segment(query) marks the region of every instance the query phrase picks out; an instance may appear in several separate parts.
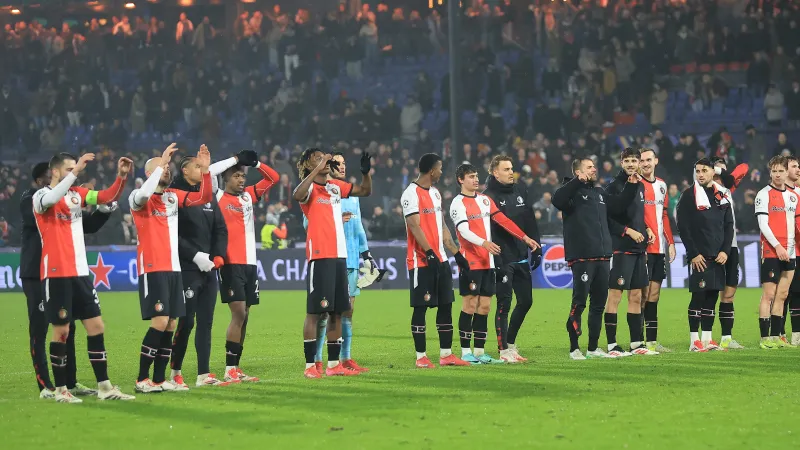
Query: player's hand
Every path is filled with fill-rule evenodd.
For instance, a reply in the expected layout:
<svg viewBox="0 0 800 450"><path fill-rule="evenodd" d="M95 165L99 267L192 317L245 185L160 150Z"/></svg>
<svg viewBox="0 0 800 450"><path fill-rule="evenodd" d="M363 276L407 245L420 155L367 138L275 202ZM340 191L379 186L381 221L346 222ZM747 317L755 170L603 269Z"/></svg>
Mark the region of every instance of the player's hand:
<svg viewBox="0 0 800 450"><path fill-rule="evenodd" d="M133 166L133 161L126 157L121 157L118 162L118 178L126 178L130 172Z"/></svg>
<svg viewBox="0 0 800 450"><path fill-rule="evenodd" d="M648 244L651 244L655 242L656 238L655 234L653 232L650 228L647 228L646 230L648 238Z"/></svg>
<svg viewBox="0 0 800 450"><path fill-rule="evenodd" d="M213 259L214 269L218 269L224 265L225 263L224 259L220 256L215 256Z"/></svg>
<svg viewBox="0 0 800 450"><path fill-rule="evenodd" d="M97 210L102 213L106 214L110 214L118 209L118 203L119 202L115 201L109 204L102 204L97 206Z"/></svg>
<svg viewBox="0 0 800 450"><path fill-rule="evenodd" d="M463 255L461 252L456 252L458 253L455 253L454 257L459 268L462 272L467 272L470 270L470 266L468 261L467 260Z"/></svg>
<svg viewBox="0 0 800 450"><path fill-rule="evenodd" d="M583 182L584 183L588 182L589 177L587 176L589 175L579 174L577 177L579 181Z"/></svg>
<svg viewBox="0 0 800 450"><path fill-rule="evenodd" d="M532 271L537 269L540 267L542 260L542 248L540 247L531 253L530 266Z"/></svg>
<svg viewBox="0 0 800 450"><path fill-rule="evenodd" d="M371 156L368 152L364 152L361 157L360 162L360 169L361 173L365 175L369 173L371 169Z"/></svg>
<svg viewBox="0 0 800 450"><path fill-rule="evenodd" d="M209 167L211 163L211 156L207 147L204 143L200 148L199 152L197 154L197 159L200 166L202 174L208 173Z"/></svg>
<svg viewBox="0 0 800 450"><path fill-rule="evenodd" d="M704 272L707 266L705 258L703 255L699 255L697 256L691 260L691 266L695 272Z"/></svg>
<svg viewBox="0 0 800 450"><path fill-rule="evenodd" d="M364 261L364 266L369 269L369 273L374 273L377 268L377 265L375 260L368 250L361 253L361 256Z"/></svg>
<svg viewBox="0 0 800 450"><path fill-rule="evenodd" d="M258 163L258 156L256 152L252 150L242 150L237 153L236 157L239 164L250 167L255 167Z"/></svg>
<svg viewBox="0 0 800 450"><path fill-rule="evenodd" d="M536 251L540 246L538 242L527 236L523 237L523 241L532 251Z"/></svg>
<svg viewBox="0 0 800 450"><path fill-rule="evenodd" d="M633 184L639 183L640 179L641 178L639 174L635 173L631 175L628 178L627 182Z"/></svg>
<svg viewBox="0 0 800 450"><path fill-rule="evenodd" d="M499 255L501 252L501 248L496 244L490 241L486 240L482 243L482 247L488 250L490 254L495 255Z"/></svg>
<svg viewBox="0 0 800 450"><path fill-rule="evenodd" d="M168 167L172 156L178 149L177 144L172 142L164 151L162 154L162 167Z"/></svg>
<svg viewBox="0 0 800 450"><path fill-rule="evenodd" d="M209 272L215 268L215 264L211 261L210 256L208 253L201 252L197 252L193 258L193 261L202 272Z"/></svg>
<svg viewBox="0 0 800 450"><path fill-rule="evenodd" d="M789 256L787 251L779 244L775 249L776 255L780 261L789 261Z"/></svg>
<svg viewBox="0 0 800 450"><path fill-rule="evenodd" d="M88 162L95 160L96 155L93 153L86 153L80 157L72 171L73 174L77 177L79 173L85 169Z"/></svg>
<svg viewBox="0 0 800 450"><path fill-rule="evenodd" d="M625 233L628 236L632 239L637 243L640 243L644 241L644 236L640 233L632 228L628 228Z"/></svg>
<svg viewBox="0 0 800 450"><path fill-rule="evenodd" d="M728 258L728 255L724 252L719 252L719 253L715 259L715 262L721 265L725 264Z"/></svg>
<svg viewBox="0 0 800 450"><path fill-rule="evenodd" d="M353 214L350 212L344 212L343 214L342 212L342 217L343 223L346 223L350 221L351 219Z"/></svg>
<svg viewBox="0 0 800 450"><path fill-rule="evenodd" d="M668 246L668 250L669 262L671 263L675 260L676 256L676 249L675 244L671 244Z"/></svg>
<svg viewBox="0 0 800 450"><path fill-rule="evenodd" d="M425 252L426 258L428 262L428 265L430 265L434 262L438 262L439 261L438 257L433 249L430 249Z"/></svg>

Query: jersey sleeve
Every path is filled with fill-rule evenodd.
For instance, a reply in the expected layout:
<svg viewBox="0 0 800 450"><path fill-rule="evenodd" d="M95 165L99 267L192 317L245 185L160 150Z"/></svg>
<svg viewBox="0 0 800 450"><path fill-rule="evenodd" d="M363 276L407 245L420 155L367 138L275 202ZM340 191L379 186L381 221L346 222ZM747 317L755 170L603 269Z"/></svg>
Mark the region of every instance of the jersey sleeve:
<svg viewBox="0 0 800 450"><path fill-rule="evenodd" d="M349 198L352 191L353 186L351 183L338 180L330 180L327 182L338 186L341 190L341 198Z"/></svg>
<svg viewBox="0 0 800 450"><path fill-rule="evenodd" d="M307 192L304 198L298 203L302 204L308 204L311 200L313 196L314 190L314 184L312 183L309 187Z"/></svg>
<svg viewBox="0 0 800 450"><path fill-rule="evenodd" d="M47 209L43 202L44 197L46 196L49 189L43 188L38 190L34 193L32 197L33 209L34 213L39 214L43 214Z"/></svg>
<svg viewBox="0 0 800 450"><path fill-rule="evenodd" d="M128 200L131 211L140 211L146 208L146 206L149 201L149 197L145 198L142 204L137 203L137 196L139 192L139 189L133 190L130 195Z"/></svg>
<svg viewBox="0 0 800 450"><path fill-rule="evenodd" d="M768 189L764 189L760 190L756 196L754 203L755 211L756 215L769 215L769 198Z"/></svg>
<svg viewBox="0 0 800 450"><path fill-rule="evenodd" d="M169 189L169 191L175 193L178 199L179 208L195 206L211 202L213 198L210 172L204 174L201 182L199 191L192 192L176 189Z"/></svg>
<svg viewBox="0 0 800 450"><path fill-rule="evenodd" d="M419 213L419 199L415 189L406 189L401 198L401 203L403 211L403 215L406 217Z"/></svg>
<svg viewBox="0 0 800 450"><path fill-rule="evenodd" d="M466 209L461 197L459 196L454 198L451 204L450 209L450 216L457 230L460 224L468 221Z"/></svg>

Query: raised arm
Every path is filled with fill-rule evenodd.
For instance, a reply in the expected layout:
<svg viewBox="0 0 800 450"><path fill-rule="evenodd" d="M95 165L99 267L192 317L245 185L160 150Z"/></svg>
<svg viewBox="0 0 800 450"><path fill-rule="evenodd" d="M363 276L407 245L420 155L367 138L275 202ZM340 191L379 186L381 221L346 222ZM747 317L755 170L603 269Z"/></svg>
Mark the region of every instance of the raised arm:
<svg viewBox="0 0 800 450"><path fill-rule="evenodd" d="M118 164L118 172L117 177L112 185L106 189L99 191L90 190L86 195L85 200L86 204L91 205L102 205L111 203L118 200L124 189L128 174L133 166L133 161L124 157L119 159Z"/></svg>
<svg viewBox="0 0 800 450"><path fill-rule="evenodd" d="M54 205L65 196L77 178L73 173L68 173L53 189L41 189L34 194L33 203L33 208L34 212L41 214Z"/></svg>
<svg viewBox="0 0 800 450"><path fill-rule="evenodd" d="M200 150L196 157L201 169L202 177L199 191L191 192L185 192L185 194L179 194L179 207L188 207L195 206L211 202L213 198L211 175L209 170L211 157L206 145L201 145ZM183 191L175 191L179 193Z"/></svg>
<svg viewBox="0 0 800 450"><path fill-rule="evenodd" d="M612 214L620 214L625 212L630 203L634 201L635 196L638 189L638 178L636 175L632 175L620 193L616 194L606 191L607 198L606 199L607 210Z"/></svg>
<svg viewBox="0 0 800 450"><path fill-rule="evenodd" d="M257 162L255 167L259 170L263 178L263 179L251 187L256 200L260 200L268 191L269 189L279 181L279 174L272 168L267 165Z"/></svg>
<svg viewBox="0 0 800 450"><path fill-rule="evenodd" d="M362 175L362 180L360 185L354 185L350 193L350 196L359 197L365 197L370 195L372 191L372 181L370 172L371 170L371 157L369 153L365 152L362 155L360 162L360 168Z"/></svg>
<svg viewBox="0 0 800 450"><path fill-rule="evenodd" d="M329 154L325 154L322 158L320 162L300 183L295 189L293 193L293 199L301 203L307 202L309 197L314 179L331 159L333 157Z"/></svg>
<svg viewBox="0 0 800 450"><path fill-rule="evenodd" d="M552 204L558 209L562 211L570 211L574 206L574 198L583 183L578 177L573 178L556 190L552 197Z"/></svg>
<svg viewBox="0 0 800 450"><path fill-rule="evenodd" d="M134 190L131 194L129 203L132 210L137 210L141 209L155 192L158 186L159 181L163 173L163 168L159 165L151 174L139 189Z"/></svg>

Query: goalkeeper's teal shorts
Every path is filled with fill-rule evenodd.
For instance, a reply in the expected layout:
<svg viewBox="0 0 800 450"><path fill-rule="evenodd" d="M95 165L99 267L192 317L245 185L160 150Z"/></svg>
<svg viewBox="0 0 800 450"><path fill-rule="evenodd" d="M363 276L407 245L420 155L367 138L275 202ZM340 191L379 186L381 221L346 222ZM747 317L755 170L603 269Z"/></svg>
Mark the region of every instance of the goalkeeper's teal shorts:
<svg viewBox="0 0 800 450"><path fill-rule="evenodd" d="M359 278L359 274L358 269L354 269L348 268L347 271L348 276L349 296L354 297L360 295L360 288L358 288L357 283Z"/></svg>

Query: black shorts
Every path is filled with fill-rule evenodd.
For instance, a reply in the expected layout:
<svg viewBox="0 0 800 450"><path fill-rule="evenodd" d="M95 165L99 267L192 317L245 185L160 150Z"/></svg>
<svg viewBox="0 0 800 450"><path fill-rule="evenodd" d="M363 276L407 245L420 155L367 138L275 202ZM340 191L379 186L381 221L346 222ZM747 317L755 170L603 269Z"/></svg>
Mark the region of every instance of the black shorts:
<svg viewBox="0 0 800 450"><path fill-rule="evenodd" d="M184 296L182 276L180 272L173 272L158 272L146 273L139 278L139 288L140 308L142 320L148 320L154 317L161 317L178 318L186 315L186 301Z"/></svg>
<svg viewBox="0 0 800 450"><path fill-rule="evenodd" d="M737 247L732 247L730 254L725 265L725 287L738 287L739 283L739 275L740 271L739 266L739 252Z"/></svg>
<svg viewBox="0 0 800 450"><path fill-rule="evenodd" d="M689 278L688 280L690 292L721 291L725 288L726 275L725 266L717 263L712 259L706 259L707 268L702 272L695 272L690 265L688 269L689 271Z"/></svg>
<svg viewBox="0 0 800 450"><path fill-rule="evenodd" d="M613 289L627 291L629 290L642 289L648 286L649 282L647 270L646 254L628 254L618 253L613 255L611 262L611 266L609 280L609 289Z"/></svg>
<svg viewBox="0 0 800 450"><path fill-rule="evenodd" d="M496 289L496 277L494 269L485 269L483 270L470 270L465 273L461 272L459 275L459 292L460 296L472 296L491 297L495 295Z"/></svg>
<svg viewBox="0 0 800 450"><path fill-rule="evenodd" d="M436 267L425 266L414 269L409 269L410 289L410 307L435 307L454 302L455 298L453 292L452 274L449 262L439 263Z"/></svg>
<svg viewBox="0 0 800 450"><path fill-rule="evenodd" d="M661 283L666 279L667 263L666 254L657 254L647 253L647 269L650 281Z"/></svg>
<svg viewBox="0 0 800 450"><path fill-rule="evenodd" d="M260 297L257 273L257 266L253 265L237 264L223 265L219 270L218 274L222 303L229 303L239 301L245 301L247 306L255 305L259 304Z"/></svg>
<svg viewBox="0 0 800 450"><path fill-rule="evenodd" d="M74 320L87 320L101 315L99 301L96 291L93 287L92 280L87 276L80 277L50 278L43 280L43 288L45 304L45 312L48 322L54 325L65 325Z"/></svg>
<svg viewBox="0 0 800 450"><path fill-rule="evenodd" d="M796 260L792 259L787 262L779 260L778 258L767 258L762 260L760 271L760 283L778 283L779 280L783 272L794 271L796 267Z"/></svg>
<svg viewBox="0 0 800 450"><path fill-rule="evenodd" d="M345 258L328 258L314 260L309 263L308 272L306 279L307 289L307 314L342 313L350 310L347 267Z"/></svg>

